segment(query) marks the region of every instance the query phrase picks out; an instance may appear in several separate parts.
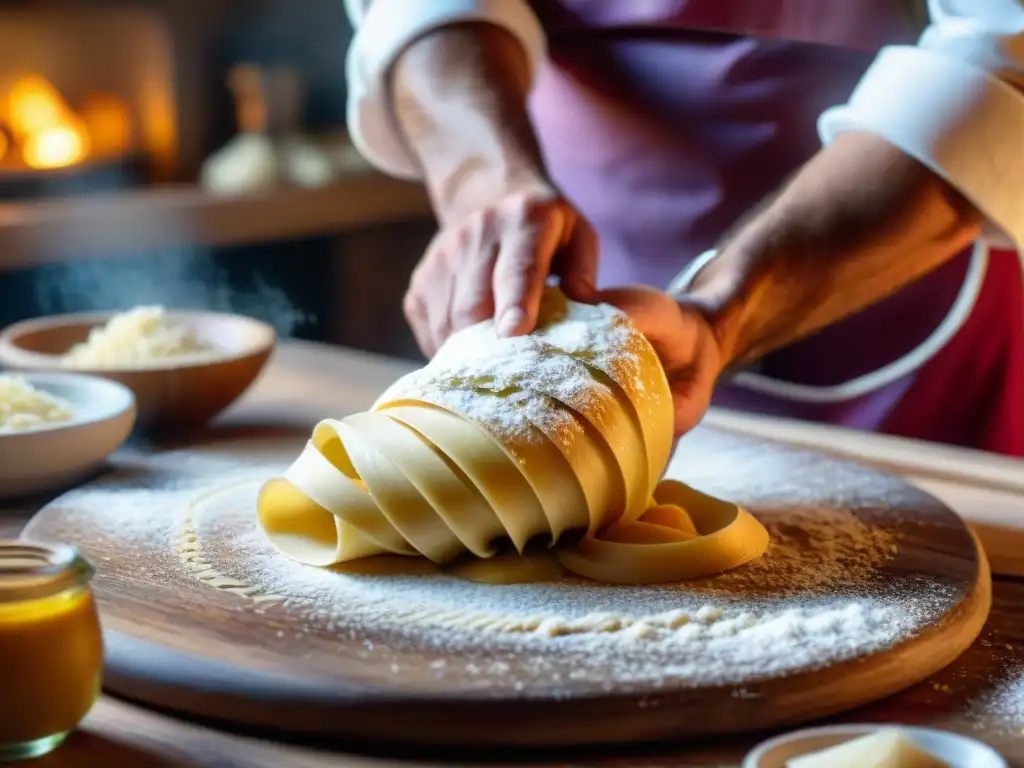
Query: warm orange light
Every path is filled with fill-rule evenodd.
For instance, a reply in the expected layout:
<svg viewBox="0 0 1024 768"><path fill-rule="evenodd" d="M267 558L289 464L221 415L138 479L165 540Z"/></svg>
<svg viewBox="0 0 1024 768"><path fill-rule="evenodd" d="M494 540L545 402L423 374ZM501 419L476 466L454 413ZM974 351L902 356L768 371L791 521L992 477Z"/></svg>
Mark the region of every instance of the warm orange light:
<svg viewBox="0 0 1024 768"><path fill-rule="evenodd" d="M8 139L5 131L0 128L0 161L2 161L6 155L10 145L9 139Z"/></svg>
<svg viewBox="0 0 1024 768"><path fill-rule="evenodd" d="M95 93L87 97L81 106L80 115L87 129L90 145L90 154L99 157L109 157L123 155L132 147L132 127L127 107L123 101L112 95L103 93Z"/></svg>
<svg viewBox="0 0 1024 768"><path fill-rule="evenodd" d="M87 136L84 131L70 123L52 126L32 133L23 141L21 148L22 159L29 168L41 170L63 168L80 162L87 156L89 148Z"/></svg>
<svg viewBox="0 0 1024 768"><path fill-rule="evenodd" d="M41 76L29 75L19 79L10 90L8 97L7 120L17 138L22 138L39 131L63 123L70 111L60 94L50 82Z"/></svg>
<svg viewBox="0 0 1024 768"><path fill-rule="evenodd" d="M46 78L38 75L28 75L18 79L8 93L6 119L25 166L32 169L58 169L82 162L90 154L90 138L86 125L68 106L59 92Z"/></svg>

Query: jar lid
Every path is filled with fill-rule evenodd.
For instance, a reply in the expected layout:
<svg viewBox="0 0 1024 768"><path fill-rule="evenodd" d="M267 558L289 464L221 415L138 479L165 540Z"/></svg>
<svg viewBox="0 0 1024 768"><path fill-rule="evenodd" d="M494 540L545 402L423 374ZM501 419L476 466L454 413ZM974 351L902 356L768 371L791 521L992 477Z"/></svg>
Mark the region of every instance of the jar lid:
<svg viewBox="0 0 1024 768"><path fill-rule="evenodd" d="M73 545L18 539L0 539L0 604L51 597L65 590L87 584L94 572L92 566L82 557Z"/></svg>

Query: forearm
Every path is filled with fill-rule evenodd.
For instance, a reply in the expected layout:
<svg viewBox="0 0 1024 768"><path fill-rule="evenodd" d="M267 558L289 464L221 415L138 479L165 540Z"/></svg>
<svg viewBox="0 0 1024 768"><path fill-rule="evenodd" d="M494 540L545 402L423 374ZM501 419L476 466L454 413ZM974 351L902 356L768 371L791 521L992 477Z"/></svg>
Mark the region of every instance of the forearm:
<svg viewBox="0 0 1024 768"><path fill-rule="evenodd" d="M980 234L981 218L952 188L924 167L875 136L850 133L820 152L773 200L724 240L719 256L698 273L683 300L700 306L710 319L722 349L724 366L741 365L789 344L886 297L952 258Z"/></svg>
<svg viewBox="0 0 1024 768"><path fill-rule="evenodd" d="M540 150L528 116L527 102L531 81L530 64L520 43L504 29L487 23L469 23L439 28L413 43L396 62L391 80L391 103L395 120L420 165L437 214L443 222L457 219L503 191L536 186L545 179Z"/></svg>

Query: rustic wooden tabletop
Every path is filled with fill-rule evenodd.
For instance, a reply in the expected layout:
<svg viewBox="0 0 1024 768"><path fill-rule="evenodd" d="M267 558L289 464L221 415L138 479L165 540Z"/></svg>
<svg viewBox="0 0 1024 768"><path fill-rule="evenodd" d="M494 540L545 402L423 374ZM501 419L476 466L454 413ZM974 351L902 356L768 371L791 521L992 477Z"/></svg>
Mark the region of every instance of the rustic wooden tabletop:
<svg viewBox="0 0 1024 768"><path fill-rule="evenodd" d="M993 587L994 603L989 621L979 640L956 662L928 680L896 696L833 719L837 722L894 722L943 728L984 740L1002 752L1012 766L1024 767L1024 580L996 576ZM268 741L257 734L232 733L206 723L191 722L103 696L81 728L58 751L36 763L41 766L131 766L135 768L182 766L355 766L359 768L426 765L430 762L421 751L414 756L388 752L386 745L372 754L342 745L300 745ZM265 374L249 393L224 419L225 423L257 429L305 420L311 425L328 413L335 415L369 405L386 384L409 369L411 364L313 344L290 342L282 345ZM542 755L446 755L432 762L450 766L488 761L505 766L532 764L630 767L738 766L744 755L764 734L692 745L651 745L586 753L570 752ZM850 436L829 429L786 422L773 431L787 439L839 452ZM14 536L46 499L0 503L0 536ZM709 422L761 434L767 428L762 418L712 413ZM933 449L918 451L929 460L929 476L942 475L941 467L961 463L955 450L940 456ZM946 471L944 483L962 486L958 501L970 505L971 486L959 472ZM915 457L915 446L907 442L897 464L913 464L918 474L926 459ZM1003 463L1012 484L1016 467Z"/></svg>

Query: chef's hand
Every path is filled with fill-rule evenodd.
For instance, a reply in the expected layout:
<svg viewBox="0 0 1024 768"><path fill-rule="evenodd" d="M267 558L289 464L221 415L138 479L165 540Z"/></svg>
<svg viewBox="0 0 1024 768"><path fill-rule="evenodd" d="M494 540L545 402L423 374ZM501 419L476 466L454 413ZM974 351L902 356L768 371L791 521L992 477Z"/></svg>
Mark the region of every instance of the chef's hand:
<svg viewBox="0 0 1024 768"><path fill-rule="evenodd" d="M669 381L675 408L675 434L677 438L689 431L699 423L710 403L715 383L721 370L721 356L718 342L708 321L694 308L680 304L668 294L646 286L629 286L600 292L599 300L620 308L629 316L633 323L648 339L659 356Z"/></svg>
<svg viewBox="0 0 1024 768"><path fill-rule="evenodd" d="M596 295L597 240L591 226L552 186L536 184L514 190L447 225L437 234L414 271L402 308L423 353L430 358L451 333L493 316L500 336L528 334L536 325L543 288L549 274L558 274L562 290L573 300L592 302Z"/></svg>

